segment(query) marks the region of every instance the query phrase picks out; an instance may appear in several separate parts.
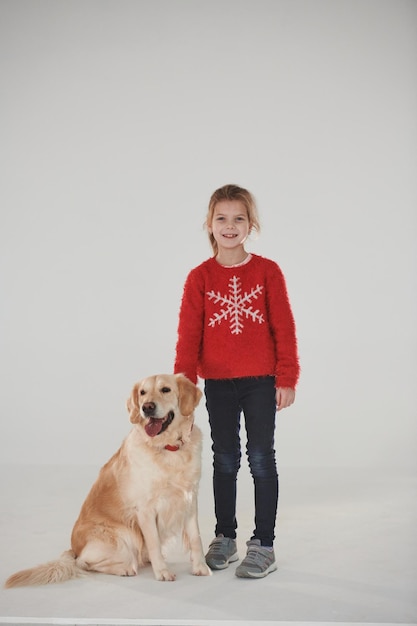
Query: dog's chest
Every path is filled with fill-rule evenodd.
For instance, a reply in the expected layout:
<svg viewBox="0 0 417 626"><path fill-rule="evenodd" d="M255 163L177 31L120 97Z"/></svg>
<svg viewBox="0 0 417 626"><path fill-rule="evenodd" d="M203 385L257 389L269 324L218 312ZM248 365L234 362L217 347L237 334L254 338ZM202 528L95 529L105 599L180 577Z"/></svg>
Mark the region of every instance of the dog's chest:
<svg viewBox="0 0 417 626"><path fill-rule="evenodd" d="M176 508L182 510L191 504L195 495L199 478L196 469L182 464L179 457L170 456L168 463L146 463L143 458L132 464L130 471L130 478L128 482L128 493L126 494L131 505L136 507L150 506L156 510L162 511L168 507L171 511ZM177 455L177 452L169 452L168 455Z"/></svg>

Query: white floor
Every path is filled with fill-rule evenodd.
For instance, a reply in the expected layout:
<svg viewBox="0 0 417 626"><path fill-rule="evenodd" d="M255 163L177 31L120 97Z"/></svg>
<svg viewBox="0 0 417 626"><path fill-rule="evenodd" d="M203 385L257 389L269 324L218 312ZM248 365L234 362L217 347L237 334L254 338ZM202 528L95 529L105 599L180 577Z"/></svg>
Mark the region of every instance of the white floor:
<svg viewBox="0 0 417 626"><path fill-rule="evenodd" d="M93 574L90 578L43 587L0 590L0 624L100 624L187 625L191 626L252 624L267 625L334 623L341 624L417 624L417 476L371 470L308 470L280 468L281 489L276 548L279 570L262 580L242 580L234 576L234 566L205 578L189 576L187 557L176 549L169 555L177 573L177 581L170 583L155 582L149 566L133 579ZM97 473L98 468L45 466L29 467L3 465L0 477L1 539L0 578L2 582L14 571L52 559L69 547L69 535L81 504ZM200 527L205 548L212 538L213 520L210 476L203 476L200 491ZM239 550L244 555L245 542L252 530L252 505L248 490L241 489L239 500ZM240 482L251 480L243 475Z"/></svg>

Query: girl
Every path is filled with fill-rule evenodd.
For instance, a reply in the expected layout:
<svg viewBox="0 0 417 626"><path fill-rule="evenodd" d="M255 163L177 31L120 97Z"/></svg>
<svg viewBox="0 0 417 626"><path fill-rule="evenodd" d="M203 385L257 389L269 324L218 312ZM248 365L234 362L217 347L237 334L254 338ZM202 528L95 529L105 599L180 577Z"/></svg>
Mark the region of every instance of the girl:
<svg viewBox="0 0 417 626"><path fill-rule="evenodd" d="M196 384L198 375L205 380L205 394L211 432L213 456L213 483L216 521L215 536L206 555L206 563L213 569L223 569L239 558L236 545L236 482L241 459L241 450L239 433L241 412L244 416L247 439L246 453L254 485L255 503L255 528L247 546L247 554L236 570L237 577L260 578L277 569L273 546L278 497L278 477L275 458L274 437L276 411L288 407L294 402L299 370L295 326L283 274L275 262L246 251L245 243L249 233L260 230L255 200L249 191L235 185L226 185L216 190L210 199L206 223L214 256L193 269L186 278L180 311L176 351L175 372L184 374Z"/></svg>

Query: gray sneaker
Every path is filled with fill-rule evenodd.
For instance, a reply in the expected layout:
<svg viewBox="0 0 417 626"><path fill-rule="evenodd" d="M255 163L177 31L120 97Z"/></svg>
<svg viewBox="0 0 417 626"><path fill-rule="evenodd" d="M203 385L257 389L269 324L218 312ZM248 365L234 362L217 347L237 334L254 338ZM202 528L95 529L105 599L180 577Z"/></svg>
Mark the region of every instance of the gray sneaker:
<svg viewBox="0 0 417 626"><path fill-rule="evenodd" d="M220 534L209 544L209 549L205 557L207 565L212 569L219 570L227 568L230 563L238 560L237 548L235 539L228 538L221 534Z"/></svg>
<svg viewBox="0 0 417 626"><path fill-rule="evenodd" d="M275 558L274 551L261 546L261 543L259 539L254 539L247 542L247 555L236 569L236 576L244 578L262 578L277 569Z"/></svg>

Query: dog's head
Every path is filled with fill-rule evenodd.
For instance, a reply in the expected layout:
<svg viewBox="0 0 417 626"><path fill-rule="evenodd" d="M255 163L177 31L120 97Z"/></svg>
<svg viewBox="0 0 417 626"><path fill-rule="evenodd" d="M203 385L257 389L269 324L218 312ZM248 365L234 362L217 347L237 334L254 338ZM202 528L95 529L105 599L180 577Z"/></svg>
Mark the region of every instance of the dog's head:
<svg viewBox="0 0 417 626"><path fill-rule="evenodd" d="M148 377L135 384L127 403L131 423L142 425L147 435L151 438L158 437L170 430L177 430L180 437L185 433L180 432L185 418L191 418L190 429L192 425L193 413L202 396L200 389L190 381L183 374L169 375L162 374Z"/></svg>

